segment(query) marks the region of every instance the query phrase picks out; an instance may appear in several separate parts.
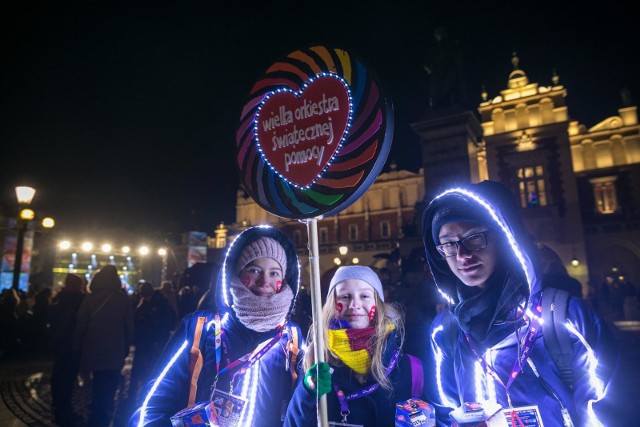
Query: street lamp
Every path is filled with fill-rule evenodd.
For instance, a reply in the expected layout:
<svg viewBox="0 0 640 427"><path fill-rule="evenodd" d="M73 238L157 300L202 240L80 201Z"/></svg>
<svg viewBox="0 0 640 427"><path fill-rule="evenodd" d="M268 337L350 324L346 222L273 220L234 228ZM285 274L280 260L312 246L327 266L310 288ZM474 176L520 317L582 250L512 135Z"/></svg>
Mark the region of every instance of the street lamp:
<svg viewBox="0 0 640 427"><path fill-rule="evenodd" d="M359 258L355 257L353 257L350 261L347 257L349 250L348 246L340 246L338 249L339 253L342 257L336 257L333 261L335 265L339 266L343 264L346 265L356 265L360 262Z"/></svg>
<svg viewBox="0 0 640 427"><path fill-rule="evenodd" d="M18 232L14 263L12 288L18 291L21 271L24 243L24 237L30 220L32 220L35 215L33 211L27 208L33 199L36 190L34 188L25 186L19 186L15 188L18 204L20 208L20 213L17 220Z"/></svg>

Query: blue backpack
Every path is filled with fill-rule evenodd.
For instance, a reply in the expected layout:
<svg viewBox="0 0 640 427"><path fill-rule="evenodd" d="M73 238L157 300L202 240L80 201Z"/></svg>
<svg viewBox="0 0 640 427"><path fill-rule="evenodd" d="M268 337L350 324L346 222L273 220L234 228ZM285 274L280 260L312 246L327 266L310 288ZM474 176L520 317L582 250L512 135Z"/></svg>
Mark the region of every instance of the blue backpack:
<svg viewBox="0 0 640 427"><path fill-rule="evenodd" d="M547 287L543 290L542 297L542 317L543 321L542 328L544 338L545 346L557 367L562 381L572 391L575 384L575 379L572 369L572 361L574 356L571 342L569 332L565 326L569 296L568 292L561 289L551 287Z"/></svg>

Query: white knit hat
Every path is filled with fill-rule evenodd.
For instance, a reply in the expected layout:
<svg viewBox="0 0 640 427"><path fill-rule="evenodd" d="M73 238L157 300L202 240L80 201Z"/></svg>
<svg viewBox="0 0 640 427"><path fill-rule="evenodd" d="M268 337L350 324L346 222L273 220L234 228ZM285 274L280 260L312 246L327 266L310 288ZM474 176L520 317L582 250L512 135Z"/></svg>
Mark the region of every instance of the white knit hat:
<svg viewBox="0 0 640 427"><path fill-rule="evenodd" d="M286 275L287 261L287 257L284 249L282 245L274 239L269 237L261 237L244 247L244 248L240 254L236 267L238 272L241 270L247 265L254 260L258 258L267 257L271 258L278 262L282 270L283 276Z"/></svg>
<svg viewBox="0 0 640 427"><path fill-rule="evenodd" d="M344 266L337 269L330 283L328 293L331 293L334 288L340 283L349 279L357 279L365 282L372 286L377 293L380 300L384 302L384 294L382 284L378 276L371 268L364 266Z"/></svg>

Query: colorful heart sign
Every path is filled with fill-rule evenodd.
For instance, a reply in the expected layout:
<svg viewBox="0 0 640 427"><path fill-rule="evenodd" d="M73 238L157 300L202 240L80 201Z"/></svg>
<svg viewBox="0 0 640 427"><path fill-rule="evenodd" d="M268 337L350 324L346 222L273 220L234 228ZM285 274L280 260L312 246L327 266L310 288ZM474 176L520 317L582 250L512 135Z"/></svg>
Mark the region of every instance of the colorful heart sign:
<svg viewBox="0 0 640 427"><path fill-rule="evenodd" d="M393 138L393 109L374 73L359 59L345 50L318 45L314 45L291 53L273 63L255 83L242 110L236 136L236 163L243 187L256 203L271 214L290 219L307 219L333 215L343 210L360 198L373 183L385 164Z"/></svg>
<svg viewBox="0 0 640 427"><path fill-rule="evenodd" d="M277 91L265 97L256 115L254 131L263 157L279 175L293 185L303 188L309 187L321 174L329 164L348 132L351 113L351 97L347 84L336 74L325 73L306 83L299 92L285 89Z"/></svg>

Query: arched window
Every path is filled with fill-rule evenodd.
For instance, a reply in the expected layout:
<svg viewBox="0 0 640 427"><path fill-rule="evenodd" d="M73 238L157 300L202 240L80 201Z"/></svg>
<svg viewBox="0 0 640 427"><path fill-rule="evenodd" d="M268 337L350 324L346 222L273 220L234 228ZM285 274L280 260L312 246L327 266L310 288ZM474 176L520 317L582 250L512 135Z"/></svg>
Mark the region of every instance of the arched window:
<svg viewBox="0 0 640 427"><path fill-rule="evenodd" d="M381 238L387 238L391 237L391 231L390 222L388 221L381 221L380 226L380 234Z"/></svg>
<svg viewBox="0 0 640 427"><path fill-rule="evenodd" d="M615 213L618 209L615 181L617 177L613 176L608 177L596 178L590 180L594 192L595 206L597 213L605 215Z"/></svg>
<svg viewBox="0 0 640 427"><path fill-rule="evenodd" d="M548 200L544 177L544 170L542 165L533 165L520 168L519 167L517 176L520 200L522 208L530 208L548 205Z"/></svg>
<svg viewBox="0 0 640 427"><path fill-rule="evenodd" d="M328 228L326 227L322 227L320 228L319 229L319 243L323 244L324 243L329 243L329 237Z"/></svg>
<svg viewBox="0 0 640 427"><path fill-rule="evenodd" d="M357 224L350 224L348 229L349 235L349 240L352 241L357 241L358 239L358 228Z"/></svg>

